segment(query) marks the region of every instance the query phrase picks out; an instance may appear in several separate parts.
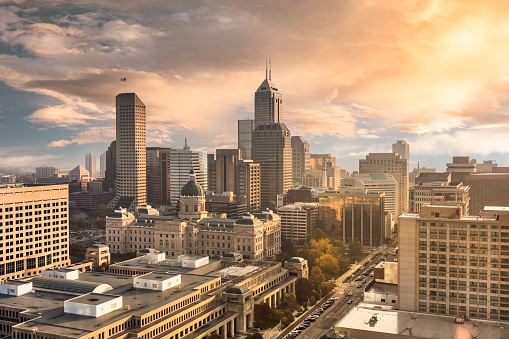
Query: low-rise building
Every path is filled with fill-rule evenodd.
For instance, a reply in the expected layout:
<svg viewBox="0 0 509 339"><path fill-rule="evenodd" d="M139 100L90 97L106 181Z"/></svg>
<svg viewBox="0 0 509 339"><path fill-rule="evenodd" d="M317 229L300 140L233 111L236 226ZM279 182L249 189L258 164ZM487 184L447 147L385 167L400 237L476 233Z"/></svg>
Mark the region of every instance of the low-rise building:
<svg viewBox="0 0 509 339"><path fill-rule="evenodd" d="M317 224L318 216L318 203L305 203L298 202L286 205L278 209L278 214L281 219L281 232L287 239L293 242L304 241L314 230Z"/></svg>
<svg viewBox="0 0 509 339"><path fill-rule="evenodd" d="M94 262L94 267L103 267L110 264L110 258L109 247L103 244L95 244L90 246L86 249L86 253L85 260Z"/></svg>

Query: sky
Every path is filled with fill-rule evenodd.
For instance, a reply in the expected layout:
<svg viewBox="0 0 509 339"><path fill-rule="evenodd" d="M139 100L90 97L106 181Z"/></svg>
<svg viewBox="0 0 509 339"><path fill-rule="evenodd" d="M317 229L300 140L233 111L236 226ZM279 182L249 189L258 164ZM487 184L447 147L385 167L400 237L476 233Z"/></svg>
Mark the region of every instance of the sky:
<svg viewBox="0 0 509 339"><path fill-rule="evenodd" d="M273 80L284 96L283 118L293 135L301 135L310 143L311 153L330 153L337 158L337 165L350 171L358 170L358 160L370 152L389 152L395 140L404 139L410 144L410 167L434 167L442 171L453 155L468 155L480 161L491 159L509 167L509 2L456 0L433 1L325 0L321 1L183 0L98 0L48 1L0 0L0 166L31 168L45 164L68 169L84 163L84 155L90 151L99 156L115 138L115 96L122 92L136 92L147 107L147 146L182 147L186 137L192 148L213 152L218 148L235 148L237 143L237 119L253 118L254 92L265 77L265 59L271 59Z"/></svg>

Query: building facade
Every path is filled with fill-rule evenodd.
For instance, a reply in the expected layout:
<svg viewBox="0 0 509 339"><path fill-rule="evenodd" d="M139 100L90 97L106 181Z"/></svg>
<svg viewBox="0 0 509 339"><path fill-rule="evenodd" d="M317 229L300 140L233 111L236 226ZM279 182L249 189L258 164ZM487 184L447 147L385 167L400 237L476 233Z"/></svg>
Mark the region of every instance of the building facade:
<svg viewBox="0 0 509 339"><path fill-rule="evenodd" d="M196 175L196 181L200 184L204 191L208 191L207 166L207 153L203 151L193 150L188 146L186 138L184 147L180 149L175 149L170 152L170 171L171 175L170 186L170 202L172 206L177 206L179 200L182 187L188 182L190 169L194 171Z"/></svg>
<svg viewBox="0 0 509 339"><path fill-rule="evenodd" d="M110 207L115 207L119 204L130 210L134 210L140 206L146 205L146 106L135 93L122 93L117 95L116 100L116 180L115 197L110 203Z"/></svg>
<svg viewBox="0 0 509 339"><path fill-rule="evenodd" d="M254 129L255 125L254 124L254 120L250 119L244 120L238 120L238 147L241 151L242 159L248 160L252 160L252 133Z"/></svg>
<svg viewBox="0 0 509 339"><path fill-rule="evenodd" d="M284 123L276 123L274 124L268 124L258 125L253 132L253 149L252 154L254 162L260 164L260 183L261 205L262 209L275 207L277 203L277 195L281 194L291 187L292 183L292 153L290 132Z"/></svg>
<svg viewBox="0 0 509 339"><path fill-rule="evenodd" d="M475 159L471 160L469 156L453 156L453 163L447 163L446 171L451 174L451 182L456 183L463 182L466 176L473 173L477 172L477 163Z"/></svg>
<svg viewBox="0 0 509 339"><path fill-rule="evenodd" d="M441 206L422 206L420 214L406 214L401 216L399 222L399 293L398 297L400 310L433 313L448 315L462 315L471 318L480 318L496 320L509 320L509 305L506 301L509 296L509 285L506 281L509 274L506 268L509 258L505 243L509 241L509 215L506 208L492 209L493 217L471 217L463 215L461 207Z"/></svg>
<svg viewBox="0 0 509 339"><path fill-rule="evenodd" d="M115 192L116 174L116 141L113 141L110 145L105 153L106 159L105 158L106 163L105 176L103 183L103 191L108 192Z"/></svg>
<svg viewBox="0 0 509 339"><path fill-rule="evenodd" d="M408 200L409 178L409 171L408 169L409 163L408 159L403 159L399 154L391 153L370 153L366 157L366 159L359 159L359 174L370 173L387 173L392 175L398 184L398 197L397 206L398 204L397 216L408 211Z"/></svg>
<svg viewBox="0 0 509 339"><path fill-rule="evenodd" d="M49 166L43 165L45 166L36 167L36 177L39 178L49 178L59 174L59 168L54 166Z"/></svg>
<svg viewBox="0 0 509 339"><path fill-rule="evenodd" d="M463 210L463 215L470 215L469 210L470 195L469 197L470 186L466 186L461 183L457 184L442 182L434 182L432 183L427 183L416 185L410 188L409 193L409 199L410 213L420 213L421 207L425 205L456 206L461 206Z"/></svg>
<svg viewBox="0 0 509 339"><path fill-rule="evenodd" d="M158 206L163 205L170 205L171 190L170 159L171 151L176 150L173 148L147 147L146 155L147 163L147 200L149 204Z"/></svg>
<svg viewBox="0 0 509 339"><path fill-rule="evenodd" d="M479 215L483 210L485 206L509 206L509 173L480 173L476 174L465 175L463 183L470 186L470 191L469 193L470 199L469 215Z"/></svg>
<svg viewBox="0 0 509 339"><path fill-rule="evenodd" d="M409 145L406 141L402 140L397 140L397 142L393 144L392 145L392 153L394 153L399 154L402 159L409 160Z"/></svg>
<svg viewBox="0 0 509 339"><path fill-rule="evenodd" d="M302 177L303 177L311 172L310 155L310 149L309 144L303 137L299 136L291 136L292 156L292 173L293 183L302 183Z"/></svg>
<svg viewBox="0 0 509 339"><path fill-rule="evenodd" d="M282 94L271 80L271 74L266 74L266 78L258 88L255 93L254 112L255 119L254 120L254 127L264 124L275 124L282 123Z"/></svg>
<svg viewBox="0 0 509 339"><path fill-rule="evenodd" d="M318 224L329 234L340 239L345 243L359 242L363 246L379 246L383 243L385 238L390 234L390 230L386 228L384 212L385 193L368 193L366 189L352 188L342 188L338 193L320 193L319 198L319 215Z"/></svg>
<svg viewBox="0 0 509 339"><path fill-rule="evenodd" d="M286 239L295 243L299 241L305 241L307 237L313 233L318 221L318 203L307 203L297 202L292 204L288 204L278 209L277 212L281 219L281 230Z"/></svg>
<svg viewBox="0 0 509 339"><path fill-rule="evenodd" d="M100 166L99 177L101 178L105 178L106 166L106 152L104 152L100 154Z"/></svg>
<svg viewBox="0 0 509 339"><path fill-rule="evenodd" d="M0 186L0 228L3 234L0 238L0 259L0 279L19 279L36 275L40 275L42 270L57 266L66 266L70 265L68 249L69 238L68 233L68 185L40 186L25 187L20 184L14 186Z"/></svg>
<svg viewBox="0 0 509 339"><path fill-rule="evenodd" d="M85 155L85 168L89 171L90 177L91 179L95 179L97 176L97 170L96 163L97 157L92 153L90 152Z"/></svg>

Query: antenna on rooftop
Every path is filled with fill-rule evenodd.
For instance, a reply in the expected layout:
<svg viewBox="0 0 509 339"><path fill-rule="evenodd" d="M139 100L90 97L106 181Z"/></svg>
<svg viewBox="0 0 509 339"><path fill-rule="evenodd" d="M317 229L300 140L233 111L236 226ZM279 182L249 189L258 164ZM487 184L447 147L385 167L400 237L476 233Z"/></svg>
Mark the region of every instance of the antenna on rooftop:
<svg viewBox="0 0 509 339"><path fill-rule="evenodd" d="M266 59L266 79L268 79L268 71L267 58Z"/></svg>
<svg viewBox="0 0 509 339"><path fill-rule="evenodd" d="M269 80L271 80L271 61L269 58Z"/></svg>

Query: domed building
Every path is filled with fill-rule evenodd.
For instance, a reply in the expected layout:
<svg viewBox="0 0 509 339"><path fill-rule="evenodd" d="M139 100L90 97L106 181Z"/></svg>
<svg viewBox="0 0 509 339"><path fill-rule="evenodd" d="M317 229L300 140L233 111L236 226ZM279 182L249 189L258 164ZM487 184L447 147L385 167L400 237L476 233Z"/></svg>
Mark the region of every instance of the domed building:
<svg viewBox="0 0 509 339"><path fill-rule="evenodd" d="M207 212L205 209L205 193L203 189L200 184L196 180L196 175L193 169L190 172L190 178L189 182L184 185L181 190L180 203L180 207L179 218L182 220L199 220L207 217Z"/></svg>
<svg viewBox="0 0 509 339"><path fill-rule="evenodd" d="M244 259L263 260L273 260L281 251L281 221L278 215L269 210L258 213L246 215L239 219L230 219L222 215L209 214L205 209L205 193L201 185L197 182L195 173L191 169L189 181L181 188L180 205L180 211L177 219L170 216L161 216L151 212L153 209L149 206L138 209L138 213L134 215L124 210L113 211L106 219L106 240L111 252L116 253L138 252L147 248L152 248L164 252L169 256L178 256L184 254L208 255L213 258L218 258L230 252L241 253Z"/></svg>

